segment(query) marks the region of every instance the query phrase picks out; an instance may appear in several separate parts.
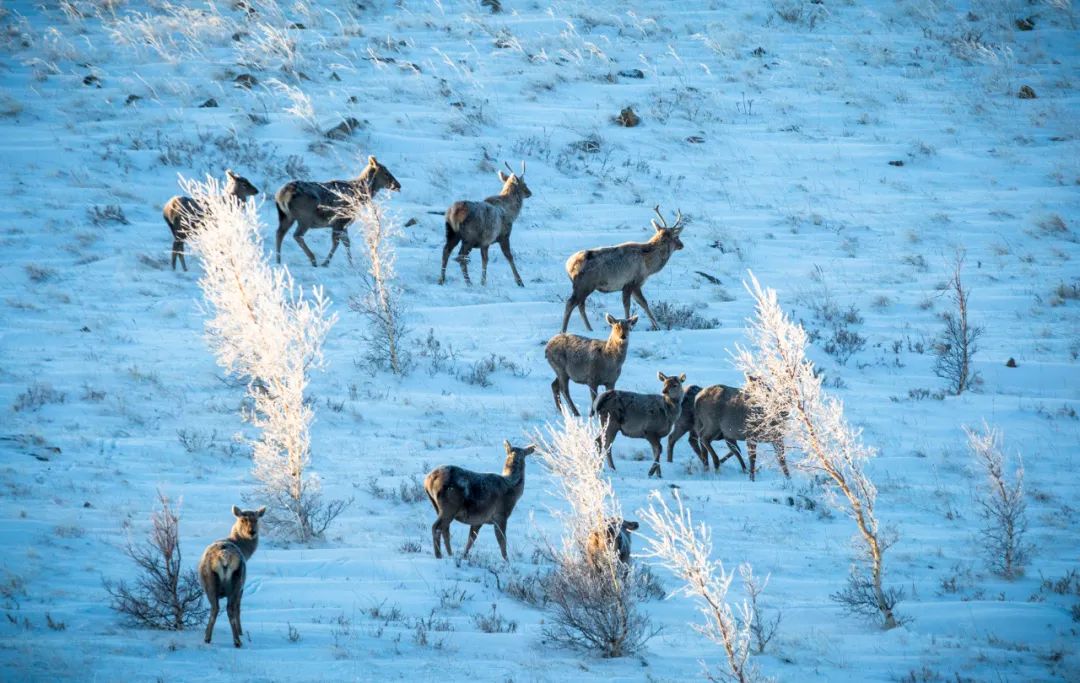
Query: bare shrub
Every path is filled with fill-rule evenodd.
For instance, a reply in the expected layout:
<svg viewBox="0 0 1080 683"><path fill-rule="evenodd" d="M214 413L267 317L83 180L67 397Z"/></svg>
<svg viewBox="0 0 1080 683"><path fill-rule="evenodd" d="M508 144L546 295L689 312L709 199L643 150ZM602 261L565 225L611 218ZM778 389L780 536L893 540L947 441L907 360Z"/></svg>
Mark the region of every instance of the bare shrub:
<svg viewBox="0 0 1080 683"><path fill-rule="evenodd" d="M676 489L673 494L678 509L671 510L658 492L651 493L649 507L641 512L641 517L654 536L644 538L649 547L646 557L655 557L685 582L676 592L698 600L706 624L693 626L700 633L725 649L727 667L721 670L706 670L706 677L711 680L747 683L763 679L756 667L749 663L754 613L750 604L744 601L735 612L727 601L727 594L735 572L727 572L721 561L710 559L712 554L711 531L705 524L694 526L690 511L686 509Z"/></svg>
<svg viewBox="0 0 1080 683"><path fill-rule="evenodd" d="M698 313L693 306L678 303L670 304L664 301L659 301L653 307L653 311L660 328L665 330L682 329L698 330L705 329L714 329L720 326L720 320L703 316Z"/></svg>
<svg viewBox="0 0 1080 683"><path fill-rule="evenodd" d="M272 269L264 256L259 219L253 201L240 203L224 195L217 181L211 178L205 183L182 181L185 192L205 208L205 216L190 240L203 257L204 273L199 282L212 317L206 323L208 341L221 366L234 375L247 379L252 409L244 416L263 433L253 444L254 476L262 483L257 495L268 504L267 525L304 542L320 535L349 502L341 500L323 501L319 477L307 471L310 463L310 427L314 411L304 397L309 371L323 366L322 343L337 317L329 313L329 301L318 286L306 298L286 269Z"/></svg>
<svg viewBox="0 0 1080 683"><path fill-rule="evenodd" d="M774 639L783 615L778 611L773 617L766 617L759 602L759 598L768 584L769 575L762 579L754 575L751 565L745 563L739 566L740 577L747 597L751 615L748 625L753 641L753 647L755 654L764 654L767 646Z"/></svg>
<svg viewBox="0 0 1080 683"><path fill-rule="evenodd" d="M956 258L953 270L947 285L947 295L952 305L952 309L942 313L941 318L945 327L936 341L933 348L937 357L934 366L934 373L948 382L950 391L956 396L980 383L979 373L972 368L973 358L978 349L978 341L984 329L969 322L969 302L970 290L964 287L961 278L961 272L964 260L964 253L959 253Z"/></svg>
<svg viewBox="0 0 1080 683"><path fill-rule="evenodd" d="M404 345L409 332L404 317L404 307L401 299L402 291L395 272L396 254L392 240L401 234L399 225L387 216L382 204L371 199L365 191L348 196L340 195L343 206L340 212L358 218L364 240L367 270L361 273L361 293L350 298L350 308L363 316L368 321L368 330L360 337L366 348L364 360L369 366L388 370L397 375L407 374L412 366L412 355Z"/></svg>
<svg viewBox="0 0 1080 683"><path fill-rule="evenodd" d="M983 523L979 531L980 544L993 571L1008 579L1021 577L1033 547L1024 540L1027 529L1026 504L1023 485L1024 469L1022 461L1017 464L1011 474L1007 471L1007 459L1002 450L1002 431L984 424L981 434L965 427L970 449L975 459L986 474L986 487L978 501L978 511Z"/></svg>
<svg viewBox="0 0 1080 683"><path fill-rule="evenodd" d="M123 210L119 205L96 206L96 205L87 209L87 216L89 221L94 225L100 227L107 224L111 224L129 225L130 223Z"/></svg>
<svg viewBox="0 0 1080 683"><path fill-rule="evenodd" d="M63 403L66 399L66 394L56 390L49 384L36 382L17 396L12 408L15 412L36 411L46 405L54 403Z"/></svg>
<svg viewBox="0 0 1080 683"><path fill-rule="evenodd" d="M818 265L810 276L821 283L816 291L800 296L800 302L808 308L812 315L812 325L801 319L800 324L807 328L808 338L811 343L820 344L824 351L835 358L840 365L846 365L853 355L865 348L867 340L855 329L865 321L856 306L850 305L845 308L836 303L829 289L824 282L824 272Z"/></svg>
<svg viewBox="0 0 1080 683"><path fill-rule="evenodd" d="M863 613L866 601L886 629L899 625L893 608L903 595L899 590L885 590L882 586L884 552L893 541L882 534L875 511L876 488L864 471L864 464L877 453L861 441L859 430L852 428L844 417L843 403L822 391L822 379L806 356L807 333L801 326L792 322L779 305L775 290L763 289L751 273L751 284L746 287L756 301L756 316L750 322L751 349L739 348L735 361L748 379L744 388L750 403L760 409L754 414L761 429L783 429L787 441L804 454L795 466L809 473L825 475L831 486L825 489L832 504L847 513L855 521L865 554L861 559L862 567L853 565L852 572L868 590L847 596L839 592L834 597L852 611ZM846 602L845 597L859 598L859 603Z"/></svg>
<svg viewBox="0 0 1080 683"><path fill-rule="evenodd" d="M638 610L640 591L634 588L640 583L635 566L620 563L614 545L588 555L589 538L596 531L604 532L611 519L622 519L620 507L609 479L602 477L603 461L598 455L595 444L602 432L597 420L579 420L564 407L562 425L547 427L547 433L536 433L537 453L556 476L560 492L571 508L563 517L565 532L561 547L549 549L556 567L542 579L543 587L552 618L544 631L548 638L563 645L595 652L605 657L622 657L638 651L657 631L651 628L649 619Z"/></svg>
<svg viewBox="0 0 1080 683"><path fill-rule="evenodd" d="M153 629L178 631L201 624L208 611L202 601L203 592L196 572L193 568L183 569L179 538L179 511L173 509L167 497L159 492L160 509L152 514L152 526L147 541L139 545L129 543L124 553L136 563L139 573L133 583L104 581L104 586L110 597L110 606L132 624Z"/></svg>

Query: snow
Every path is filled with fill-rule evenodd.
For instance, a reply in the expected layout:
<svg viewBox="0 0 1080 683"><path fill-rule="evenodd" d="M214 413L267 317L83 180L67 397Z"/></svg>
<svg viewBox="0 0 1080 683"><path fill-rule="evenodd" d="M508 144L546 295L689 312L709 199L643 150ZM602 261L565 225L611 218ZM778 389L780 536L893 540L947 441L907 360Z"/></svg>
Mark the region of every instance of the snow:
<svg viewBox="0 0 1080 683"><path fill-rule="evenodd" d="M1 7L0 176L11 200L0 205L0 283L0 486L0 674L6 680L691 679L723 654L691 628L700 615L687 597L647 602L643 608L663 631L638 656L606 661L543 642L544 613L500 593L487 566L501 565L492 530L482 530L471 562L435 561L430 543L431 506L374 496L369 481L393 490L445 462L487 472L501 469L503 438L522 446L536 428L556 419L542 345L558 330L569 283L562 266L574 250L648 238L653 205L688 216L683 248L643 289L650 303L684 304L720 325L712 329L634 330L619 388L658 392L657 370L703 385L742 381L730 360L753 304L742 284L750 269L795 317L818 329L811 308L826 289L841 311L856 306L867 345L842 366L817 345L810 352L877 456L868 469L879 490L877 514L900 538L885 557L886 584L905 589L897 612L911 622L888 633L842 611L828 596L842 587L851 558L853 525L840 512L827 513L802 473L787 482L771 467L753 484L729 460L719 474L704 474L684 439L660 480L648 479L645 441L618 438L614 487L631 518L652 491L677 486L695 518L712 526L716 559L772 575L762 601L783 614L779 636L757 662L768 675L799 681L1074 680L1080 678L1075 595L1060 595L1041 586L1079 568L1080 302L1076 301L1080 170L1079 54L1074 11L1045 3L930 0L807 3L504 1L498 15L472 1L251 2L300 48L291 55L250 47L264 33L227 2L184 4L213 15L182 18L167 60L117 20L144 11L158 30L168 26L167 3L85 0L61 3L6 2ZM204 338L196 255L187 274L168 270L169 234L159 211L185 178L233 169L260 187L267 252L275 230L272 194L297 171L314 180L353 177L372 153L403 183L387 207L406 227L396 255L418 366L404 379L362 367L363 320L347 306L361 284L339 251L330 269L313 269L290 237L282 257L300 286L322 285L340 318L326 341L327 371L312 376L312 466L329 496L355 499L322 541L308 548L268 536L251 560L244 603L245 649L231 648L223 619L209 647L198 632L164 633L129 628L110 610L101 579L134 576L123 547L145 536L157 489L181 501L183 552L188 565L232 524L229 509L256 488L249 451L232 437L252 430L240 418L243 388L225 381ZM985 420L1004 431L1006 449L1024 458L1033 557L1024 577L1010 582L989 574L976 539L978 486L962 428ZM496 170L525 159L530 190L510 241L526 287L518 289L500 252L492 249L487 287L466 288L453 261L444 286L436 285L443 237L440 212L456 199L480 199L499 190ZM974 321L985 328L976 359L983 386L959 397L916 397L945 390L929 352L948 301L940 289L962 247ZM508 532L512 566L530 575L540 539L559 537L557 486L534 461ZM270 82L275 77L308 95L320 132L353 115L363 127L344 142L325 141ZM455 355L434 375L420 353L428 330ZM491 353L506 360L484 387L457 378ZM493 606L518 625L515 633L484 633L473 620ZM587 304L598 337L604 312L621 313L620 295L596 293ZM41 406L19 405L25 391L48 386L58 393ZM637 128L619 128L610 120L629 104L643 119ZM818 19L789 24L773 9L797 5ZM312 230L307 242L322 259L330 230ZM127 223L92 218L107 206L120 207ZM177 431L209 441L186 452ZM260 81L249 91L232 84L244 72ZM1035 16L1035 30L1018 31L1014 19ZM454 526L454 545L462 549L467 529ZM1025 83L1039 98L1015 97ZM263 68L237 62L258 55Z"/></svg>

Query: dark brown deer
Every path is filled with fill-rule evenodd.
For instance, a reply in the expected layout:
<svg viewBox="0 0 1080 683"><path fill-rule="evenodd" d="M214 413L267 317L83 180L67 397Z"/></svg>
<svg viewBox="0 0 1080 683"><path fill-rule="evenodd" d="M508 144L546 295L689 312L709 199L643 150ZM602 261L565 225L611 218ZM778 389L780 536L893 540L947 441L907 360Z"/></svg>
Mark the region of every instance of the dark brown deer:
<svg viewBox="0 0 1080 683"><path fill-rule="evenodd" d="M606 390L614 389L626 357L630 332L637 323L638 317L634 316L624 320L619 320L608 314L605 319L611 327L611 332L607 340L597 340L566 333L554 336L546 345L545 357L557 375L551 386L557 412L561 410L560 395L564 397L575 417L579 413L569 394L569 381L588 385L590 392L590 410L596 399L599 385L604 385Z"/></svg>
<svg viewBox="0 0 1080 683"><path fill-rule="evenodd" d="M479 248L482 261L482 285L486 285L489 246L497 242L510 266L517 285L523 287L523 282L517 270L509 241L514 222L522 209L524 199L533 196L525 181L525 162L522 161L520 175L514 173L507 163L508 175L498 170L498 176L503 185L501 192L482 201L456 201L445 212L445 243L443 251L439 284L445 284L447 262L453 249L460 243L461 247L457 258L466 284L471 285L467 265L469 253L473 248Z"/></svg>
<svg viewBox="0 0 1080 683"><path fill-rule="evenodd" d="M620 433L629 437L647 439L653 451L654 462L649 471L649 476L661 475L660 456L662 452L661 439L670 433L680 414L685 374L675 377L658 372L657 377L663 383L662 394L644 394L619 390L606 391L597 398L594 407L595 413L604 425L604 434L597 438L597 446L605 456L610 467L615 469L611 452L611 446L616 435Z"/></svg>
<svg viewBox="0 0 1080 683"><path fill-rule="evenodd" d="M275 195L279 223L276 234L277 263L281 264L281 247L283 239L292 225L297 222L294 238L309 259L313 267L318 265L314 254L306 244L304 236L309 229L330 227L332 231L332 246L322 266L327 268L340 242L344 244L349 262L353 262L347 228L356 218L355 213L359 206L368 203L382 188L400 192L401 185L386 167L370 156L367 165L357 178L350 180L333 180L325 182L302 181L294 180L281 187Z"/></svg>
<svg viewBox="0 0 1080 683"><path fill-rule="evenodd" d="M195 229L204 215L204 207L196 200L187 196L174 196L163 206L163 216L173 236L173 245L171 257L171 266L174 271L178 257L184 271L188 271L184 253L184 245L186 240ZM235 174L231 169L225 169L227 179L224 191L226 195L230 195L240 202L259 194L259 190L247 179Z"/></svg>
<svg viewBox="0 0 1080 683"><path fill-rule="evenodd" d="M641 290L647 278L661 270L666 264L674 251L682 249L684 245L679 237L684 227L681 211L677 212L674 225L669 226L656 205L654 209L660 223L655 218L651 221L656 233L646 242L629 242L614 246L584 250L574 254L566 261L566 270L572 282L572 292L566 304L561 331L566 332L570 316L574 308L578 308L586 328L592 330L585 309L586 298L594 291L609 292L621 291L625 317L630 318L630 297L643 307L655 330L659 327Z"/></svg>
<svg viewBox="0 0 1080 683"><path fill-rule="evenodd" d="M709 466L707 457L711 456L714 469L718 470L721 464L734 455L745 473L746 465L736 441L746 441L750 460L749 476L751 481L755 480L757 441L766 441L772 444L784 476L790 478L785 456L785 449L782 435L778 433L759 434L755 432L754 409L748 402L746 393L739 389L724 385L713 385L700 391L694 402L694 426L690 443L707 471ZM717 439L725 439L730 452L720 459L711 443Z"/></svg>
<svg viewBox="0 0 1080 683"><path fill-rule="evenodd" d="M441 558L440 537L444 541L447 554L452 556L449 530L451 522L455 520L471 526L463 557L467 556L483 524L492 524L503 559L508 560L506 545L506 528L508 519L524 490L525 457L536 451L534 445L523 448L512 447L508 440L503 442L507 455L502 474L474 472L457 466L445 465L434 469L425 477L424 486L438 516L432 527L435 558Z"/></svg>
<svg viewBox="0 0 1080 683"><path fill-rule="evenodd" d="M243 633L240 618L241 604L246 577L246 564L257 548L259 519L265 514L266 508L262 507L257 510L241 510L234 504L232 511L236 520L228 537L211 543L203 553L198 569L201 582L210 604L211 609L204 640L210 644L214 627L219 611L219 599L227 598L227 615L232 631L234 647L242 647L241 637Z"/></svg>

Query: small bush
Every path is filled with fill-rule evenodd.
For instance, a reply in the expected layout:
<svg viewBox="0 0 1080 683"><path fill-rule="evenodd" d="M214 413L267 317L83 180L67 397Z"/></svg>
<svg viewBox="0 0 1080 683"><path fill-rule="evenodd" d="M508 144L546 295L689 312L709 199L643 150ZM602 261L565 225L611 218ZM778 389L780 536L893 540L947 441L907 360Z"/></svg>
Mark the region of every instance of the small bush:
<svg viewBox="0 0 1080 683"><path fill-rule="evenodd" d="M55 269L36 265L37 264L27 264L24 268L28 278L33 282L38 284L46 282L54 278L57 272Z"/></svg>
<svg viewBox="0 0 1080 683"><path fill-rule="evenodd" d="M472 618L475 625L484 633L513 633L517 631L518 625L516 621L509 620L497 613L497 604L492 602L490 614L474 614Z"/></svg>
<svg viewBox="0 0 1080 683"><path fill-rule="evenodd" d="M34 383L23 392L17 396L13 408L16 412L35 411L46 405L56 403L64 403L66 395L53 389L51 385L44 383Z"/></svg>
<svg viewBox="0 0 1080 683"><path fill-rule="evenodd" d="M698 330L703 329L714 329L720 326L720 322L716 319L705 317L697 313L691 305L671 304L661 301L652 305L652 310L661 329L667 330L680 329Z"/></svg>
<svg viewBox="0 0 1080 683"><path fill-rule="evenodd" d="M196 572L193 568L183 569L179 540L179 513L173 510L168 499L159 492L160 510L153 513L151 530L147 541L138 546L129 544L124 553L136 563L139 574L133 583L105 581L104 586L111 599L110 606L133 625L154 629L179 631L198 624L206 617L208 610L202 603L203 592Z"/></svg>
<svg viewBox="0 0 1080 683"><path fill-rule="evenodd" d="M108 224L130 225L130 222L119 205L107 205L105 206L93 206L87 210L87 216L89 221L94 225L99 227Z"/></svg>

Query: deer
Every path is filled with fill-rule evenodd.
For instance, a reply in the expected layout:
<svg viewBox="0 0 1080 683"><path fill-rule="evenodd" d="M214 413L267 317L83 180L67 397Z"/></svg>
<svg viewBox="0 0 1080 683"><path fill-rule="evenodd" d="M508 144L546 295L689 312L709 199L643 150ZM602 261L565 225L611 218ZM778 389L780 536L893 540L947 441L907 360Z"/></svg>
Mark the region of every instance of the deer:
<svg viewBox="0 0 1080 683"><path fill-rule="evenodd" d="M507 455L502 474L476 472L452 465L444 465L431 470L425 477L424 488L438 516L432 527L433 544L435 557L441 560L440 537L444 542L447 555L452 556L449 530L451 522L455 520L471 527L462 557L467 556L483 524L492 524L503 559L507 562L506 529L508 520L524 490L525 482L525 458L536 451L535 444L518 449L505 440L503 444Z"/></svg>
<svg viewBox="0 0 1080 683"><path fill-rule="evenodd" d="M696 384L692 384L685 387L679 416L674 425L668 438L667 449L667 462L673 462L673 451L675 444L689 431L692 444L696 441L696 435L693 431L694 421L694 401L702 388Z"/></svg>
<svg viewBox="0 0 1080 683"><path fill-rule="evenodd" d="M242 647L241 638L243 634L240 619L241 604L246 577L246 564L257 548L259 519L267 512L265 506L255 510L242 510L234 505L231 510L236 520L228 537L211 543L205 550L201 558L198 569L199 577L210 604L211 609L204 639L209 645L219 610L219 599L227 598L227 615L231 627L234 647Z"/></svg>
<svg viewBox="0 0 1080 683"><path fill-rule="evenodd" d="M679 416L684 391L682 385L686 378L685 373L675 378L658 371L657 376L663 385L661 394L644 394L619 390L606 391L597 398L594 404L594 411L604 426L604 432L596 441L598 449L604 454L611 469L615 470L611 449L615 436L620 433L629 437L646 439L652 448L654 461L649 471L649 476L661 476L660 456L662 452L661 439L670 433Z"/></svg>
<svg viewBox="0 0 1080 683"><path fill-rule="evenodd" d="M171 198L163 207L163 217L173 237L173 244L171 256L171 267L174 272L178 258L185 273L188 271L184 253L185 242L204 217L205 209L199 201L187 196L178 195ZM247 179L234 173L231 169L225 169L227 180L224 190L226 195L234 197L236 201L243 202L259 194L259 190Z"/></svg>
<svg viewBox="0 0 1080 683"><path fill-rule="evenodd" d="M606 321L612 328L607 340L592 339L577 335L562 333L551 338L545 347L545 357L557 376L551 386L557 412L562 410L560 395L564 396L570 409L576 417L579 413L569 394L569 381L587 385L590 392L590 406L595 402L601 383L608 390L614 389L627 355L629 335L638 320L637 315L624 319L617 319L606 313Z"/></svg>
<svg viewBox="0 0 1080 683"><path fill-rule="evenodd" d="M455 246L462 244L457 257L466 285L472 286L467 266L469 253L474 248L479 248L482 261L482 274L481 285L487 286L488 247L497 242L509 264L518 287L525 287L516 266L509 242L513 224L521 211L524 199L533 196L525 181L526 162L522 161L520 174L516 174L505 161L509 176L499 169L498 176L503 185L500 194L488 197L482 201L456 201L445 212L445 243L442 254L441 272L438 284L445 284L447 262Z"/></svg>
<svg viewBox="0 0 1080 683"><path fill-rule="evenodd" d="M592 331L585 309L586 298L595 291L608 293L621 290L625 316L629 319L631 296L642 307L649 318L654 330L660 328L641 290L645 280L665 267L673 252L684 247L680 237L685 224L681 211L677 211L674 225L668 226L657 204L654 208L657 218L650 221L656 232L647 242L628 242L614 246L583 250L575 253L567 260L565 267L572 283L572 291L565 307L561 332L566 332L573 309L577 307L587 330Z"/></svg>
<svg viewBox="0 0 1080 683"><path fill-rule="evenodd" d="M399 193L401 185L391 172L373 156L368 156L368 163L356 179L348 180L334 180L323 182L293 180L282 186L275 195L278 219L278 226L276 234L276 251L277 263L281 264L281 247L283 239L293 224L298 224L293 236L311 262L312 267L318 267L316 257L303 239L309 229L330 227L332 231L332 246L321 266L328 267L339 244L344 244L348 260L352 264L351 247L347 228L356 218L355 213L360 206L367 203L384 188Z"/></svg>
<svg viewBox="0 0 1080 683"><path fill-rule="evenodd" d="M737 442L746 441L749 454L750 466L749 475L751 482L755 480L757 441L762 440L771 443L784 476L790 478L785 456L785 447L781 433L760 434L754 423L755 409L749 404L746 392L737 388L719 384L702 389L694 401L694 425L690 443L707 471L708 457L712 458L714 470L719 470L720 465L734 455L745 473L746 466ZM720 459L711 443L717 439L725 439L730 452Z"/></svg>
<svg viewBox="0 0 1080 683"><path fill-rule="evenodd" d="M601 527L592 531L589 535L586 545L586 556L589 563L594 569L601 570L605 568L605 553L612 553L623 566L629 565L632 539L629 532L636 531L639 527L639 523L609 516Z"/></svg>

